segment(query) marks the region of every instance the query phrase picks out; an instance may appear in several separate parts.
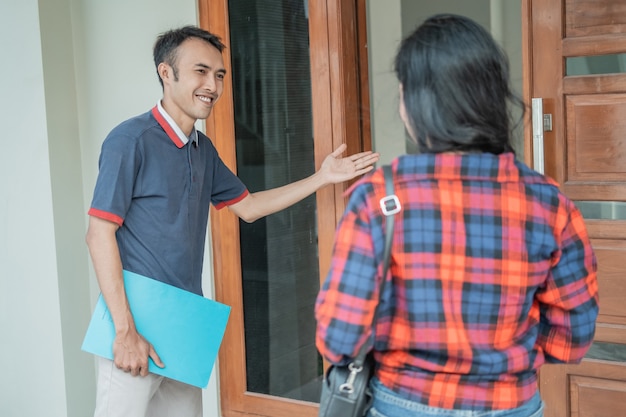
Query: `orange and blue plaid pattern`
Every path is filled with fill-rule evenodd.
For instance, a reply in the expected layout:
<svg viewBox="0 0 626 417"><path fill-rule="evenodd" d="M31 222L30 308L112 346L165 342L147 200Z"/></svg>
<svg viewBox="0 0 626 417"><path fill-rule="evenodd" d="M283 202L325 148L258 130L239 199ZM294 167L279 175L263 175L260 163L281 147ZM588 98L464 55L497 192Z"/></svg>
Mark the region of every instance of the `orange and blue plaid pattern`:
<svg viewBox="0 0 626 417"><path fill-rule="evenodd" d="M581 361L592 342L598 310L596 261L580 211L559 190L555 183L532 170L509 154L442 154L404 155L393 162L396 192L402 204L402 211L397 215L391 264L375 330L375 354L378 364L376 375L384 385L405 398L435 407L454 409L485 410L516 408L531 398L537 390L536 371L544 363L575 363ZM351 186L349 203L338 227L330 270L318 296L316 307L318 351L331 362L341 364L354 357L371 333L370 325L379 296L384 240L383 218L378 202L385 195L384 178L380 169Z"/></svg>

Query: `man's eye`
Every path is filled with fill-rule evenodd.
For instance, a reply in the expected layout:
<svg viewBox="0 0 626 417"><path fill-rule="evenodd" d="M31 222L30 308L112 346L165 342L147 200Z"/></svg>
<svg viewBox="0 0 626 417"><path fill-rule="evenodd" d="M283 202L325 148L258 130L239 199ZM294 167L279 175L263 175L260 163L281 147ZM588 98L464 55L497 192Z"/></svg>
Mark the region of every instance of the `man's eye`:
<svg viewBox="0 0 626 417"><path fill-rule="evenodd" d="M206 70L202 69L198 69L197 71L202 74L205 74L206 72Z"/></svg>
<svg viewBox="0 0 626 417"><path fill-rule="evenodd" d="M220 73L216 75L216 78L219 80L223 80L225 76L224 74Z"/></svg>

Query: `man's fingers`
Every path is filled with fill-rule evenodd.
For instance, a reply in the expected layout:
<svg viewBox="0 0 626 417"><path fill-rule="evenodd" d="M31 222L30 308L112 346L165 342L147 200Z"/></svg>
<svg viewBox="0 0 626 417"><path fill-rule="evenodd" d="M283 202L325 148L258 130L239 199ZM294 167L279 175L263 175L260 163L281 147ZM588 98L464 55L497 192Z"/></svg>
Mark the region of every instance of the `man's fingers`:
<svg viewBox="0 0 626 417"><path fill-rule="evenodd" d="M115 366L122 371L126 373L130 373L132 376L136 376L140 375L144 376L148 374L148 355L142 358L134 352L129 350L125 350L124 352L120 352L115 356L114 361Z"/></svg>
<svg viewBox="0 0 626 417"><path fill-rule="evenodd" d="M345 150L347 147L348 146L344 143L342 144L333 151L331 155L336 158L340 156Z"/></svg>
<svg viewBox="0 0 626 417"><path fill-rule="evenodd" d="M154 349L152 345L150 347L150 351L149 356L158 367L163 368L165 367L165 364L163 363L158 355Z"/></svg>
<svg viewBox="0 0 626 417"><path fill-rule="evenodd" d="M350 159L351 158L354 161L364 158L365 159L371 159L374 155L375 154L371 151L365 151L355 154L351 155Z"/></svg>

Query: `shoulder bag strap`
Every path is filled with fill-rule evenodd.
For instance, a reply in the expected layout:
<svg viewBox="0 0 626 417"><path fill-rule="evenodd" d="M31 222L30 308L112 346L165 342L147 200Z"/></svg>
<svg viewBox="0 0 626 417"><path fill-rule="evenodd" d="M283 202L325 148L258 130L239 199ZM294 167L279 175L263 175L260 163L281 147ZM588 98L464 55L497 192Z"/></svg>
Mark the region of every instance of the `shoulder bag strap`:
<svg viewBox="0 0 626 417"><path fill-rule="evenodd" d="M380 303L380 298L383 294L388 270L392 244L393 240L394 222L394 215L402 209L398 197L395 195L393 177L393 173L391 165L384 165L383 170L385 181L386 196L380 200L380 206L386 218L385 244L383 260L383 273L379 291L379 301L374 314L372 327L376 321ZM367 354L374 342L374 331L366 344L361 347L357 356L354 361L355 366L361 366L364 362Z"/></svg>

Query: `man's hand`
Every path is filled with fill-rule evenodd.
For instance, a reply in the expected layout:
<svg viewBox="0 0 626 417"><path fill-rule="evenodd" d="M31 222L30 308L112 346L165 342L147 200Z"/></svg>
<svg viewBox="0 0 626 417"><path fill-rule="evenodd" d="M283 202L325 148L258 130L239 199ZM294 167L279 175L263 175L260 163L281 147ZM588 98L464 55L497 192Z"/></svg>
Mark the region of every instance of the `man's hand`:
<svg viewBox="0 0 626 417"><path fill-rule="evenodd" d="M346 149L346 144L342 144L333 152L324 159L320 168L320 172L327 179L329 183L340 183L349 180L372 170L374 164L379 160L379 154L369 151L358 153L342 158L341 155Z"/></svg>
<svg viewBox="0 0 626 417"><path fill-rule="evenodd" d="M149 373L148 366L148 358L151 358L156 365L161 368L165 366L151 344L141 335L133 330L117 333L113 345L114 364L117 368L134 376L140 375L145 376Z"/></svg>
<svg viewBox="0 0 626 417"><path fill-rule="evenodd" d="M229 206L230 210L243 220L250 223L258 219L286 208L300 201L326 185L343 182L373 170L373 164L379 160L379 154L370 151L358 153L347 157L342 158L341 154L345 151L347 145L343 144L325 158L319 170L309 177L273 189L251 193L240 201Z"/></svg>

